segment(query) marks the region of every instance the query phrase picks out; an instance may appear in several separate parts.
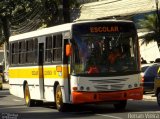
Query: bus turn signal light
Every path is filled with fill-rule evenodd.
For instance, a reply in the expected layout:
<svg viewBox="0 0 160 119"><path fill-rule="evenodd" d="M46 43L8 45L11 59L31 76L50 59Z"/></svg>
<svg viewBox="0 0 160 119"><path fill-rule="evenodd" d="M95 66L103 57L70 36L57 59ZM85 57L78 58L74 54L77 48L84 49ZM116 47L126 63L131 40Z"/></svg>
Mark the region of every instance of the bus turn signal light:
<svg viewBox="0 0 160 119"><path fill-rule="evenodd" d="M56 66L56 71L58 72L62 72L62 67L60 66Z"/></svg>
<svg viewBox="0 0 160 119"><path fill-rule="evenodd" d="M72 91L77 91L79 89L76 87L71 88L74 90Z"/></svg>

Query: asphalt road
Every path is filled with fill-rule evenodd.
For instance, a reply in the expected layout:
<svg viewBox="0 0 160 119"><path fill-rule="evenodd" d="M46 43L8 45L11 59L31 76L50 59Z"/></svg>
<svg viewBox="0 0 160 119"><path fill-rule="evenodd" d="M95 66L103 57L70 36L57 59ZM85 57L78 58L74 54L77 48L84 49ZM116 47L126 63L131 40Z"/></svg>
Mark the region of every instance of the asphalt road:
<svg viewBox="0 0 160 119"><path fill-rule="evenodd" d="M24 100L20 98L18 98L12 95L10 95L8 90L3 90L1 91L0 92L0 119L160 119L160 107L158 107L155 97L152 97L152 94L147 94L145 95L143 100L139 101L137 101L129 100L128 103L127 107L125 111L119 111L117 112L112 105L105 104L97 105L83 105L71 106L68 111L68 112L63 113L57 111L52 103L46 103L38 107L29 107L29 108L24 105Z"/></svg>

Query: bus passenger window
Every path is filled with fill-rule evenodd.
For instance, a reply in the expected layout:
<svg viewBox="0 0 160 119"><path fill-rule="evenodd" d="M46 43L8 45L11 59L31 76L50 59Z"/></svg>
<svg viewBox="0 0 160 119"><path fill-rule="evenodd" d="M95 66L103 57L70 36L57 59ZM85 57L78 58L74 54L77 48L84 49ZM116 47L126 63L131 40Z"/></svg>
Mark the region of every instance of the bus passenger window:
<svg viewBox="0 0 160 119"><path fill-rule="evenodd" d="M47 38L46 36L46 43L45 56L45 62L51 62L52 60L52 36L48 36Z"/></svg>
<svg viewBox="0 0 160 119"><path fill-rule="evenodd" d="M53 43L53 47L52 51L53 55L53 62L56 61L62 61L62 35L58 35L55 37L54 35Z"/></svg>

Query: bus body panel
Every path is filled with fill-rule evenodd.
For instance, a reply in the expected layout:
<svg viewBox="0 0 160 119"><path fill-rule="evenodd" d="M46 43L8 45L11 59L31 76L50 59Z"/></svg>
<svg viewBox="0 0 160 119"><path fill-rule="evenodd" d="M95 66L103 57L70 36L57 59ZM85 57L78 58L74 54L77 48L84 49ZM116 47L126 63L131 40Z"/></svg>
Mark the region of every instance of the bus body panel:
<svg viewBox="0 0 160 119"><path fill-rule="evenodd" d="M29 86L30 94L32 99L42 100L51 101L55 101L54 98L54 86L55 82L58 82L62 88L62 91L64 95L63 100L64 98L64 102L69 102L68 93L64 90L68 90L68 86L67 85L68 83L66 71L67 69L66 65L53 65L49 66L44 66L44 88L45 90L44 94L44 98L43 100L40 96L40 92L39 81L40 80L43 78L38 76L42 76L42 74L39 75L39 67L35 66L30 67L13 67L9 69L10 77L10 78L9 82L11 86L10 85L10 90L11 94L15 95L22 98L24 97L23 87L24 81L28 81L27 82ZM57 67L61 67L62 68L62 72L55 71Z"/></svg>

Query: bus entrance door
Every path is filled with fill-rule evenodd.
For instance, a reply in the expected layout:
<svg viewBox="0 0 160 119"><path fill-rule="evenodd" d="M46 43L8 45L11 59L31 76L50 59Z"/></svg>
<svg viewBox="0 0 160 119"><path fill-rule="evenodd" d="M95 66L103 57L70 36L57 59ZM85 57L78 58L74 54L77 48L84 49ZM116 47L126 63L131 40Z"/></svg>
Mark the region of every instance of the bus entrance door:
<svg viewBox="0 0 160 119"><path fill-rule="evenodd" d="M39 43L39 55L38 59L39 69L39 82L40 94L40 98L43 99L44 99L44 72L43 68L44 58L44 43Z"/></svg>

